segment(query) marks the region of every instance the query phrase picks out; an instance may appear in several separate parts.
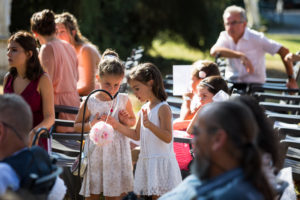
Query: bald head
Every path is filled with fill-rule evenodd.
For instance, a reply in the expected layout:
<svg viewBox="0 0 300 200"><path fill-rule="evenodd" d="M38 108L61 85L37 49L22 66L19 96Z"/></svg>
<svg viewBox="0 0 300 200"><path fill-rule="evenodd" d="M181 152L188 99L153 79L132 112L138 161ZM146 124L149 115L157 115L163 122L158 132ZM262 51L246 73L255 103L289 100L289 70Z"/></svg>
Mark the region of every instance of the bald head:
<svg viewBox="0 0 300 200"><path fill-rule="evenodd" d="M0 123L2 122L14 128L21 136L23 138L26 140L30 131L32 128L33 121L32 117L32 113L30 108L23 98L18 95L14 94L3 94L5 95L0 95Z"/></svg>

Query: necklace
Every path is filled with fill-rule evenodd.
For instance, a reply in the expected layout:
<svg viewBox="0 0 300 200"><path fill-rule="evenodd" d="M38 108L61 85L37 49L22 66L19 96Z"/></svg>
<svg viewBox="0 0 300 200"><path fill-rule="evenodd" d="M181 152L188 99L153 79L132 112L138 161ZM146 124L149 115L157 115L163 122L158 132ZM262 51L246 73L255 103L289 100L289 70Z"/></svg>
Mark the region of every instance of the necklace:
<svg viewBox="0 0 300 200"><path fill-rule="evenodd" d="M113 116L114 115L114 111L115 111L113 107L114 107L115 99L117 99L117 101L116 105L118 105L118 99L119 101L118 95L117 97L113 99L111 104L110 107L109 112L105 121L105 124L107 122L108 118L108 116ZM109 102L107 102L108 104L109 106Z"/></svg>

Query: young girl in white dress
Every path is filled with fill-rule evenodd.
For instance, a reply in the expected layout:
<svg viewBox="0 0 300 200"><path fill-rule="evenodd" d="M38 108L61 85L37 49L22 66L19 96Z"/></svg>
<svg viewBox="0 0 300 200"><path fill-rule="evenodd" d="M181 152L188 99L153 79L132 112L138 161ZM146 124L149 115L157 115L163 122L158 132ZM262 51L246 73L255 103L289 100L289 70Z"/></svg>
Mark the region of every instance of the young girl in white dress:
<svg viewBox="0 0 300 200"><path fill-rule="evenodd" d="M129 142L129 139L115 130L113 140L112 142L103 146L97 146L89 138L86 138L84 150L85 153L90 152L89 154L87 170L84 175L80 194L87 198L85 199L99 199L101 192L105 197L105 199L121 199L124 194L133 190L133 180L131 154ZM84 130L89 131L97 122L106 120L108 113L112 111L112 115L109 118L109 123L114 127L117 125L122 124L122 126L133 126L136 122L131 103L126 94L118 94L114 100L111 100L109 96L103 92L97 92L88 99L86 113L84 118L85 122ZM124 77L124 67L122 63L119 59L117 53L107 49L103 54L101 61L99 64L99 73L97 77L100 88L106 90L113 96L118 92L121 83ZM77 131L81 131L81 127L83 115L83 107L84 103L83 102L75 121L75 128Z"/></svg>
<svg viewBox="0 0 300 200"><path fill-rule="evenodd" d="M160 196L176 187L182 180L178 164L175 158L173 147L172 127L171 123L172 119L172 114L169 106L166 101L167 97L163 85L162 77L157 67L149 62L144 64L141 64L132 69L128 77L128 81L136 97L142 102L146 102L139 113L139 119L135 129L131 129L121 124L115 125L115 130L135 140L140 140L140 153L136 168L134 184L134 192L139 195L152 196L152 199L156 199Z"/></svg>

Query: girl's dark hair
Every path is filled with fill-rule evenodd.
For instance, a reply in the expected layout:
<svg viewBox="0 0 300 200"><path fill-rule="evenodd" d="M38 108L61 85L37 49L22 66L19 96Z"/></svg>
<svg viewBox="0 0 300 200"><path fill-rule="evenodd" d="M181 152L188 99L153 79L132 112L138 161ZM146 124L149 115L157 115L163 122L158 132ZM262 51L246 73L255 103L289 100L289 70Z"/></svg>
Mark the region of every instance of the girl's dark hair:
<svg viewBox="0 0 300 200"><path fill-rule="evenodd" d="M257 143L259 148L264 152L265 152L269 153L272 157L273 164L278 168L282 167L278 165L280 165L282 161L280 160L279 151L279 139L277 136L277 134L273 128L272 124L266 116L264 110L256 101L253 97L247 96L239 96L234 98L233 97L233 101L241 102L242 103L248 107L252 112L256 120L259 129L257 137Z"/></svg>
<svg viewBox="0 0 300 200"><path fill-rule="evenodd" d="M198 78L199 79L201 78L199 74L199 72L204 71L206 76L204 78L211 76L220 76L220 73L217 64L211 61L205 60L200 60L193 63L193 68L192 75Z"/></svg>
<svg viewBox="0 0 300 200"><path fill-rule="evenodd" d="M118 54L114 51L110 49L106 49L103 54L100 62L98 66L99 71L99 75L100 77L104 75L111 75L124 76L125 72L125 67L123 63L119 58Z"/></svg>
<svg viewBox="0 0 300 200"><path fill-rule="evenodd" d="M30 20L31 26L31 30L34 32L36 32L41 35L49 36L55 33L56 32L55 15L53 11L46 9L45 10L38 12L34 13Z"/></svg>
<svg viewBox="0 0 300 200"><path fill-rule="evenodd" d="M31 51L32 52L32 56L27 60L26 67L25 77L29 79L30 80L36 80L40 75L44 73L44 71L41 65L38 57L37 44L35 38L29 33L25 31L18 31L18 32L14 34L8 39L8 43L12 42L16 42L17 43L27 52ZM17 71L15 67L11 67L9 70L10 74L14 77L17 75Z"/></svg>
<svg viewBox="0 0 300 200"><path fill-rule="evenodd" d="M230 101L226 101L222 102L217 102L208 105L203 108L208 110L206 121L208 129L206 130L216 130L216 128L221 128L226 132L229 142L227 147L228 153L235 157L239 161L240 165L244 172L245 178L247 180L259 191L261 192L265 199L271 200L274 196L273 191L270 186L268 181L265 176L262 170L261 157L259 149L256 143L256 137L259 130L255 119L250 109L242 103ZM208 131L209 134L214 134L212 133Z"/></svg>
<svg viewBox="0 0 300 200"><path fill-rule="evenodd" d="M205 86L205 87L209 89L207 90L213 94L214 94L218 93L221 89L222 90L228 94L229 93L227 84L225 80L222 77L218 76L211 76L202 80L199 85L201 87Z"/></svg>
<svg viewBox="0 0 300 200"><path fill-rule="evenodd" d="M130 80L135 80L140 82L144 84L146 84L150 81L153 80L152 91L153 93L159 100L164 101L167 99L167 95L164 88L162 76L159 70L154 64L150 63L142 63L144 64L140 64L132 69L129 74L127 78L128 82L132 81Z"/></svg>

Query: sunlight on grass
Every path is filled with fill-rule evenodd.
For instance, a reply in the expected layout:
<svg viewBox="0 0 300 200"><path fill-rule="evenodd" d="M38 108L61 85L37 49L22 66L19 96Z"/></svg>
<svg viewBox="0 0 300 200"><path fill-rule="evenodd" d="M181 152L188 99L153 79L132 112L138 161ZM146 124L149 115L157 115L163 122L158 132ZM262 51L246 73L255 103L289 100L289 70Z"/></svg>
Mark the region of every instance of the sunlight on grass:
<svg viewBox="0 0 300 200"><path fill-rule="evenodd" d="M294 53L300 50L300 35L294 35L296 34L291 35L287 34L266 34L267 37L274 40L278 42L290 50L290 52L292 52ZM281 62L281 59L279 55L275 55L273 56L269 54L266 54L266 58L267 62L279 61ZM284 67L282 63L280 69L281 67L284 71ZM275 67L276 69L276 65L272 65L269 67ZM278 66L277 66L278 68L280 67ZM268 64L267 65L268 67Z"/></svg>
<svg viewBox="0 0 300 200"><path fill-rule="evenodd" d="M129 92L128 95L130 100L133 107L133 110L136 116L136 119L138 119L138 116L137 115L143 104L135 97L135 95Z"/></svg>
<svg viewBox="0 0 300 200"><path fill-rule="evenodd" d="M292 34L294 35L286 34L266 34L267 37L274 40L278 42L284 46L289 49L289 51L294 53L300 50L300 35L298 35ZM273 56L269 54L266 54L266 64L267 68L269 71L268 75L274 77L279 77L286 78L286 75L285 68L279 55L277 54Z"/></svg>
<svg viewBox="0 0 300 200"><path fill-rule="evenodd" d="M188 46L183 43L179 43L175 41L171 41L163 42L161 40L157 39L153 41L152 46L152 47L148 52L150 56L155 57L159 56L163 57L167 59L176 59L185 60L193 62L199 59L211 59L208 52L204 53L201 51L197 49L186 47Z"/></svg>
<svg viewBox="0 0 300 200"><path fill-rule="evenodd" d="M290 51L294 53L300 50L300 35L298 34L266 34L267 37L276 41L280 43L284 46L288 48ZM280 60L280 57L279 58Z"/></svg>

